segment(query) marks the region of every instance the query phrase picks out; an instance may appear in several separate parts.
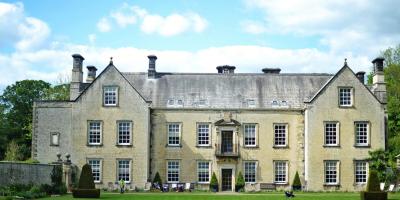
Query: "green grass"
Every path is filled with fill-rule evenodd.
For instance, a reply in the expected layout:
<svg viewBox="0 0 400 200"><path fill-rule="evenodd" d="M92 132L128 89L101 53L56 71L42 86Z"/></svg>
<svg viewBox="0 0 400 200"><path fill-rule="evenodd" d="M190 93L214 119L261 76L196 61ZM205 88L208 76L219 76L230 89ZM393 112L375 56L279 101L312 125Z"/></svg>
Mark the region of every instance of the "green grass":
<svg viewBox="0 0 400 200"><path fill-rule="evenodd" d="M127 193L123 194L111 193L107 193L101 192L101 199L126 199L149 200L234 200L286 200L283 192L260 193L250 194L240 194L232 193L234 194L218 193L176 193L171 192L169 193ZM295 193L296 197L292 200L360 200L360 193L331 193ZM71 195L63 195L65 196L44 198L42 199L68 200L73 199ZM400 200L400 193L394 193L389 194L389 200Z"/></svg>

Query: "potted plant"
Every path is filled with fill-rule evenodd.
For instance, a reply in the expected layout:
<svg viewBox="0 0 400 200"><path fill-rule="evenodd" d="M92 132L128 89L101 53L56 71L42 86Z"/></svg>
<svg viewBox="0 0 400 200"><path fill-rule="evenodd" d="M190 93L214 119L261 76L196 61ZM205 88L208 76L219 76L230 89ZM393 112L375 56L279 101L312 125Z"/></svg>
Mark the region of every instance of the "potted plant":
<svg viewBox="0 0 400 200"><path fill-rule="evenodd" d="M361 196L361 200L387 200L387 192L383 191L380 191L379 181L378 178L377 171L373 170L370 170L369 176L368 178L366 191L362 191L360 194Z"/></svg>
<svg viewBox="0 0 400 200"><path fill-rule="evenodd" d="M301 190L302 188L302 187L301 183L300 178L298 173L297 170L293 181L292 188L292 190L297 191Z"/></svg>
<svg viewBox="0 0 400 200"><path fill-rule="evenodd" d="M245 184L244 178L241 172L239 172L235 185L235 191L238 192L243 191Z"/></svg>
<svg viewBox="0 0 400 200"><path fill-rule="evenodd" d="M218 192L218 181L216 176L214 172L213 171L212 177L210 183L210 190L213 192Z"/></svg>

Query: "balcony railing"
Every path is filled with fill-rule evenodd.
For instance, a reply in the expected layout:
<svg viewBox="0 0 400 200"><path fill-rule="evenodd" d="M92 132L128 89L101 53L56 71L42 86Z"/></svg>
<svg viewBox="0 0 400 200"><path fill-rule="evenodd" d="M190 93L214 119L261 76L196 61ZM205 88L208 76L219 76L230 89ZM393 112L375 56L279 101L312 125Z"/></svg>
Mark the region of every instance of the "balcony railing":
<svg viewBox="0 0 400 200"><path fill-rule="evenodd" d="M218 157L239 157L239 144L215 144L216 149L215 150L215 155Z"/></svg>

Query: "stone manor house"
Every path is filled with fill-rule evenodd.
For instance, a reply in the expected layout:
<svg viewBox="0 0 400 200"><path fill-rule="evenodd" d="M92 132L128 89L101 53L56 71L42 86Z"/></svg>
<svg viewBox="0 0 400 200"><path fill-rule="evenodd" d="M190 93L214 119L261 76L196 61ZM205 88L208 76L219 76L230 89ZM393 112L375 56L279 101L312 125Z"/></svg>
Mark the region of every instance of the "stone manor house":
<svg viewBox="0 0 400 200"><path fill-rule="evenodd" d="M364 85L364 72L353 73L346 61L336 74L312 73L281 73L279 68L264 68L261 73L235 73L235 66L217 66L217 73L173 73L156 71L156 56L150 54L148 71L139 73L120 72L111 60L108 66L96 77L96 67L87 65L88 77L83 82L83 56L74 53L69 101L38 101L34 102L32 156L43 163L54 161L56 153L71 154L71 160L80 168L86 163L91 164L97 188L102 188L121 179L125 180L130 188L143 188L158 172L165 183L194 183L198 189L207 189L213 172L217 175L220 191L232 191L239 171L243 174L247 188L274 187L285 190L290 187L296 172L298 172L304 189L310 191L330 190L355 191L365 188L368 172L368 151L386 147L386 92L383 70L383 58L377 58L372 61L374 69L372 85Z"/></svg>

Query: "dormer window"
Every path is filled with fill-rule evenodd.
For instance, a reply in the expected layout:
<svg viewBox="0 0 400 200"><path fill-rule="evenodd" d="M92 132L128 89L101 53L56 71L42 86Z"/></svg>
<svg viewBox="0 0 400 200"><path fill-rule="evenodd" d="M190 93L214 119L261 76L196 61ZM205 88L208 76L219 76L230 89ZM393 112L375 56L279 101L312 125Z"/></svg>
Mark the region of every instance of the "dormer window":
<svg viewBox="0 0 400 200"><path fill-rule="evenodd" d="M247 99L247 104L249 108L253 108L257 105L255 105L255 100L253 99Z"/></svg>
<svg viewBox="0 0 400 200"><path fill-rule="evenodd" d="M174 104L174 99L169 99L167 103L168 106L173 106Z"/></svg>
<svg viewBox="0 0 400 200"><path fill-rule="evenodd" d="M281 100L281 106L283 107L287 107L288 106L287 101L283 100L282 102Z"/></svg>
<svg viewBox="0 0 400 200"><path fill-rule="evenodd" d="M201 101L200 99L198 105L202 107L205 106L206 106L206 100L205 99L201 99Z"/></svg>
<svg viewBox="0 0 400 200"><path fill-rule="evenodd" d="M184 102L183 104L183 100L177 100L177 106L181 107L182 105L183 107Z"/></svg>
<svg viewBox="0 0 400 200"><path fill-rule="evenodd" d="M274 100L273 102L272 100L272 106L274 107L279 106L278 101Z"/></svg>
<svg viewBox="0 0 400 200"><path fill-rule="evenodd" d="M103 105L106 106L117 106L118 102L118 87L114 86L107 86L103 88Z"/></svg>
<svg viewBox="0 0 400 200"><path fill-rule="evenodd" d="M339 106L342 107L349 107L353 106L353 88L347 87L341 87L343 88L339 88Z"/></svg>

